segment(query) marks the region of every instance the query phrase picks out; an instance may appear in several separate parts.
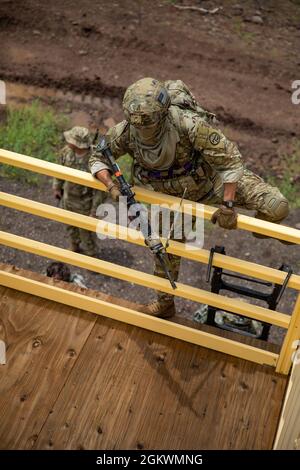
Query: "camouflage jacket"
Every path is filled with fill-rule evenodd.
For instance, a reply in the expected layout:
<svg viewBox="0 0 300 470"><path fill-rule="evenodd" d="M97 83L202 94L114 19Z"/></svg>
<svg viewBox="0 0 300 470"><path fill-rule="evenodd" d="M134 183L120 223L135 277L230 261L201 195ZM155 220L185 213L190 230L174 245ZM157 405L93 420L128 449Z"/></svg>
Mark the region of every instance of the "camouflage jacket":
<svg viewBox="0 0 300 470"><path fill-rule="evenodd" d="M101 191L95 190L86 186L76 184L69 181L60 180L54 177L52 185L53 189L63 190L63 198L69 201L74 200L74 201L91 199L91 205L96 208L103 202L103 192ZM61 165L88 172L89 170L88 164L89 158L91 154L90 152L83 156L79 156L71 149L66 145L62 150L59 155L58 159L58 163Z"/></svg>
<svg viewBox="0 0 300 470"><path fill-rule="evenodd" d="M206 178L211 179L217 172L223 183L231 183L239 181L243 174L244 168L240 152L235 144L226 138L222 132L201 119L198 114L190 110L183 110L176 106L171 106L167 118L171 122L171 127L177 135L177 141L172 166L176 168L183 168L185 164L192 161L195 151L196 150L203 165L202 167ZM143 162L138 146L131 130L131 126L125 120L108 130L107 138L110 143L111 149L113 154L116 159L126 153L130 154L133 158L134 164L138 170L147 168L146 162ZM94 151L91 156L89 162L90 171L94 175L99 171L103 169L110 169L101 153Z"/></svg>

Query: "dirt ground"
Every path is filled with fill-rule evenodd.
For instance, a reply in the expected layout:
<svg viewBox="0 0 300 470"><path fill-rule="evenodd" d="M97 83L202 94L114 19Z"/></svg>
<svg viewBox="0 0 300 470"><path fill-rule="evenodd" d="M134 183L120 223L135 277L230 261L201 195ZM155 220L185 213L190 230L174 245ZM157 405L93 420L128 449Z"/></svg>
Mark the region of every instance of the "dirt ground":
<svg viewBox="0 0 300 470"><path fill-rule="evenodd" d="M28 101L37 96L60 111L69 113L72 123L103 127L107 118L122 119L121 100L124 91L129 84L144 76L152 76L162 79L181 79L186 82L202 105L217 114L227 135L237 141L249 168L264 176L272 174L279 176L284 173L284 165L281 155L291 152L294 141L300 137L300 105L291 104L292 81L300 78L300 5L296 0L283 2L246 0L239 4L235 1L198 1L194 0L174 1L161 0L145 1L76 1L0 0L0 79L7 81L8 98L6 104L15 104ZM300 272L299 248L282 246L278 241L255 240L249 233L237 231L229 234L219 228L206 231L205 248L224 243L228 254L278 268L283 262L293 265L295 272ZM67 243L65 234L56 223L1 208L1 229L64 247ZM111 240L100 244L101 255L104 259L149 272L152 268L151 256L145 249ZM84 273L90 287L120 294L129 300L142 299L146 302L154 296L149 290L106 277ZM1 179L1 190L53 204L49 181L37 188ZM46 260L0 247L1 261L40 271L45 270ZM181 281L207 289L204 266L185 260L182 267ZM178 310L189 317L197 306L191 302L178 300ZM183 10L178 7L193 6L206 8L223 7L214 14L203 14L194 10ZM280 311L290 311L294 293L287 291L280 305ZM300 210L295 209L286 222L293 227L299 222ZM276 328L272 328L273 341L281 340Z"/></svg>
<svg viewBox="0 0 300 470"><path fill-rule="evenodd" d="M179 78L187 83L203 106L217 113L224 125L229 136L237 140L249 166L256 171L263 173L268 170L278 174L284 169L278 156L280 152L288 153L293 137L300 135L300 107L291 103L291 83L300 76L300 2L288 0L284 2L249 0L238 3L234 0L218 1L207 1L187 0L183 1L155 0L149 2L144 0L102 1L83 0L79 3L74 1L2 0L0 4L0 75L2 79L87 94L97 97L116 97L120 99L126 87L135 80L144 76L154 76L161 79ZM194 10L181 10L175 7L188 5L210 8L223 6L217 13L204 15ZM115 111L115 119L121 118L121 113ZM97 119L105 117L98 114Z"/></svg>

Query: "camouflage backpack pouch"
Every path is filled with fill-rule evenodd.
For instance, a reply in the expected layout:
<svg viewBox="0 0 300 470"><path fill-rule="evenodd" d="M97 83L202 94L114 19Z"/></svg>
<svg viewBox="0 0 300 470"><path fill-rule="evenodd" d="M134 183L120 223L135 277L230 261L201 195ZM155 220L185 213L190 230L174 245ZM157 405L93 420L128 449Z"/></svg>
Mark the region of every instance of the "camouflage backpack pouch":
<svg viewBox="0 0 300 470"><path fill-rule="evenodd" d="M216 115L208 111L201 107L189 89L182 80L167 80L164 84L169 94L171 101L171 105L176 106L182 109L187 109L197 113L202 119L210 124L216 123Z"/></svg>

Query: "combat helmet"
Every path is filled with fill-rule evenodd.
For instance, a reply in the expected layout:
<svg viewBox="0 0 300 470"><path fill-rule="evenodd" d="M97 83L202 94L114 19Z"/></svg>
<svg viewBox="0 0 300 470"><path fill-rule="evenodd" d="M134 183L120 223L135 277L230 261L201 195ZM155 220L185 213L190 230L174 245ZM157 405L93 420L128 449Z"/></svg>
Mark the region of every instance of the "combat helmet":
<svg viewBox="0 0 300 470"><path fill-rule="evenodd" d="M162 82L152 78L143 78L132 84L126 91L123 100L123 110L127 121L134 126L137 127L151 126L157 123L165 117L168 111L170 104L170 97L167 90Z"/></svg>
<svg viewBox="0 0 300 470"><path fill-rule="evenodd" d="M91 145L91 137L88 129L84 127L76 126L71 129L71 130L64 132L64 136L67 143L72 144L81 149L86 149L90 147Z"/></svg>

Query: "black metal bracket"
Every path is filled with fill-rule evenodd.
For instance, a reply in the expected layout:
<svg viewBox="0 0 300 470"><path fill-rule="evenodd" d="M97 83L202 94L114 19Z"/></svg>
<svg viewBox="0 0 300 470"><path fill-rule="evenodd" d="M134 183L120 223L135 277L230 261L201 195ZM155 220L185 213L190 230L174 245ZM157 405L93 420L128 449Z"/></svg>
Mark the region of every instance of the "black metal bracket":
<svg viewBox="0 0 300 470"><path fill-rule="evenodd" d="M210 249L210 253L208 265L207 270L206 281L207 283L210 282L212 268L213 266L213 262L214 254L216 253L225 254L225 248L221 246L215 246L215 247Z"/></svg>
<svg viewBox="0 0 300 470"><path fill-rule="evenodd" d="M282 297L287 286L291 276L293 273L293 269L290 267L286 265L282 265L281 269L282 267L286 268L281 270L287 271L287 275L285 279L284 283L283 283L276 300L276 308L279 303Z"/></svg>
<svg viewBox="0 0 300 470"><path fill-rule="evenodd" d="M287 273L287 275L282 285L280 284L274 284L253 278L225 272L221 268L213 266L214 253L226 254L224 246L216 246L210 250L209 261L207 271L206 282L211 282L211 292L216 293L220 293L221 290L226 290L248 297L254 298L266 302L270 310L276 310L277 306L281 300L293 271L290 266L284 264L278 269ZM272 287L271 292L263 292L254 288L231 283L223 279L224 276L239 279L267 287ZM214 307L208 306L207 324L221 328L215 321L215 316L218 309ZM267 323L263 323L263 327L261 335L259 339L267 340L268 338L271 325ZM210 275L213 270L213 276ZM240 315L239 316L243 318L247 318Z"/></svg>

